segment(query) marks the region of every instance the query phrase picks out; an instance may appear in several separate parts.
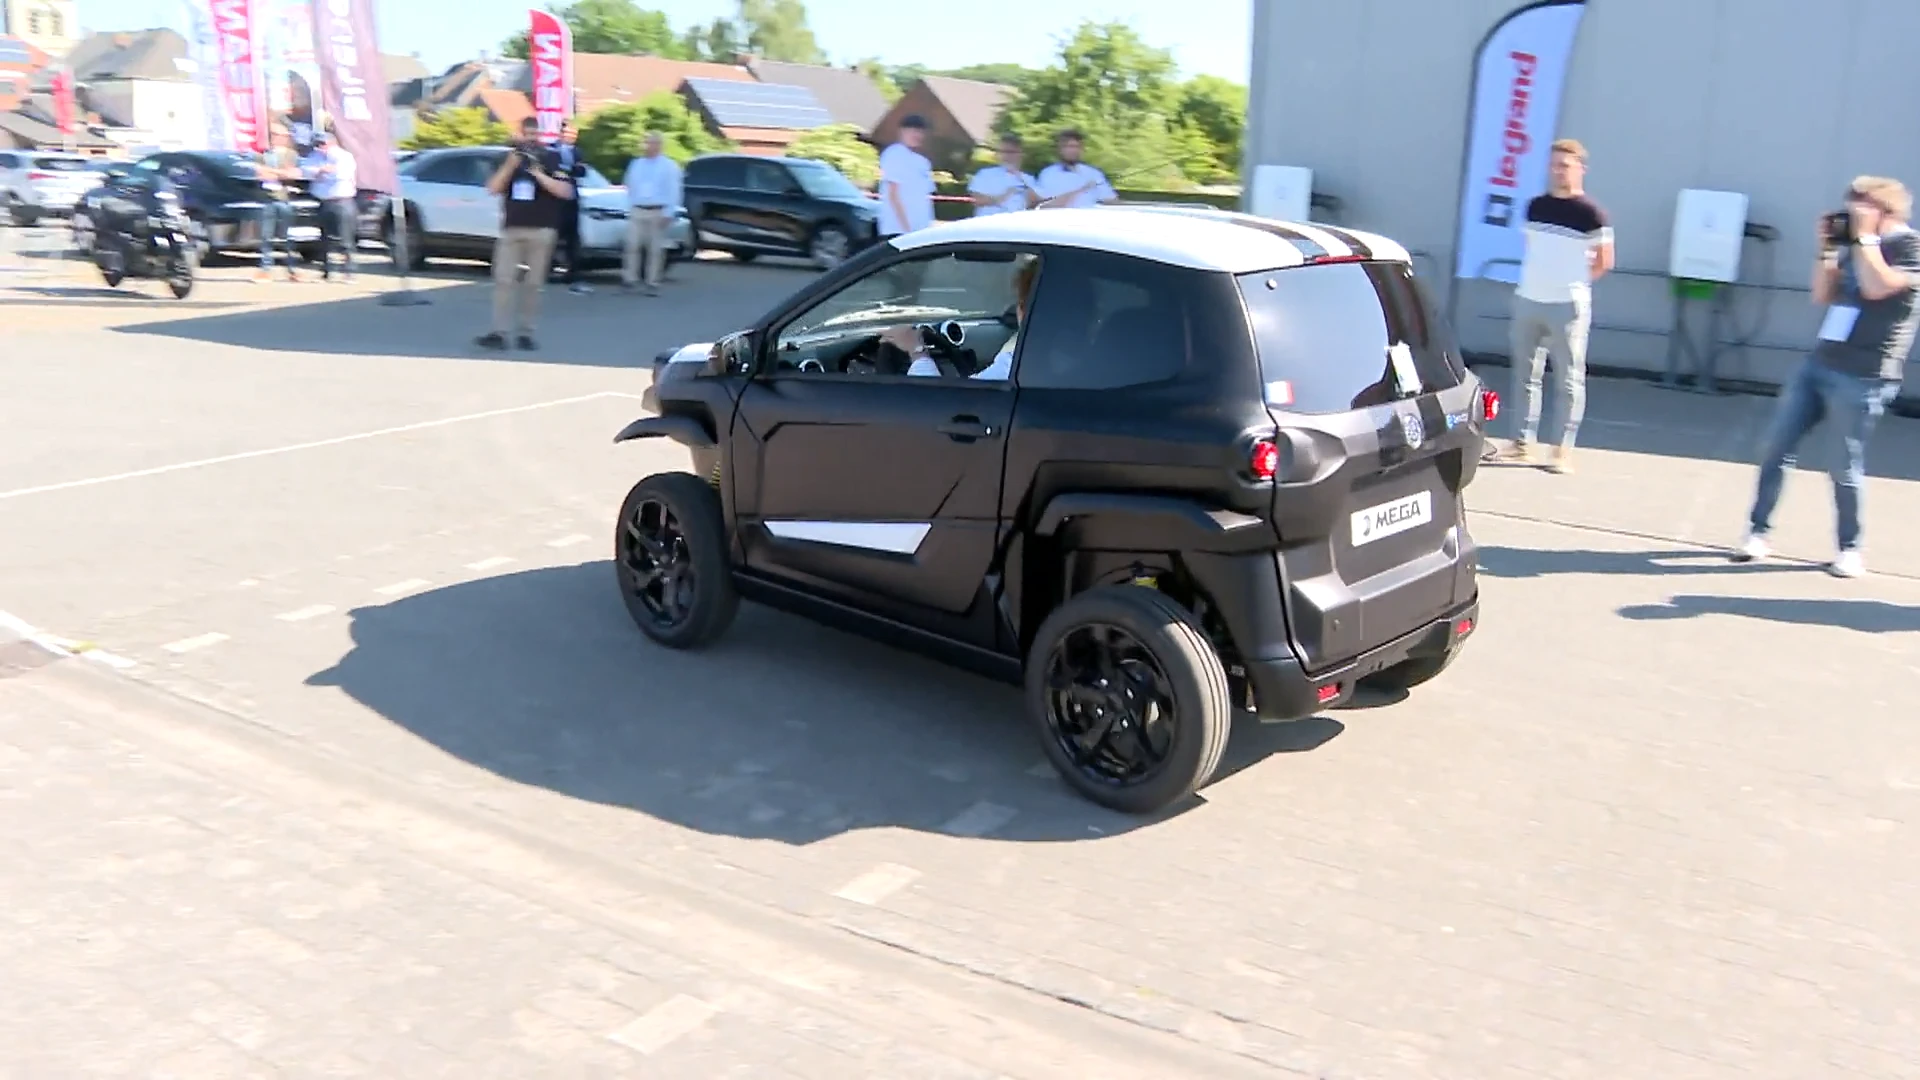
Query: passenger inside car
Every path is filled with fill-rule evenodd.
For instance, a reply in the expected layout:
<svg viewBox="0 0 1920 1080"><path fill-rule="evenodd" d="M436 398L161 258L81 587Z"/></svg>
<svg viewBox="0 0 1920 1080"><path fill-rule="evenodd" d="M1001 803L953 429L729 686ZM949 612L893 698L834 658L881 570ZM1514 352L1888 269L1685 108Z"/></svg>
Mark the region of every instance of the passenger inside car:
<svg viewBox="0 0 1920 1080"><path fill-rule="evenodd" d="M1004 381L1010 378L1013 360L1019 339L1019 328L1027 323L1028 306L1039 265L1038 257L1026 256L1017 261L1013 273L1016 328L990 363L969 377L974 379ZM913 326L894 326L882 333L881 340L909 354L913 360L906 373L911 376L938 376L942 373Z"/></svg>

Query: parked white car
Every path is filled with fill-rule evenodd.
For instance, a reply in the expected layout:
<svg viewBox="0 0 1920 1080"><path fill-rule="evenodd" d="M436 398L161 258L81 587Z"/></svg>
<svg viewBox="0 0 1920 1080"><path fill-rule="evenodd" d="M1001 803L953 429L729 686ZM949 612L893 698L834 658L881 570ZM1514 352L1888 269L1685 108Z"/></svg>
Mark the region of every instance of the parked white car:
<svg viewBox="0 0 1920 1080"><path fill-rule="evenodd" d="M104 174L93 159L74 154L17 150L0 150L0 213L4 213L9 223L23 227L34 225L41 217L68 217L83 193L104 182Z"/></svg>
<svg viewBox="0 0 1920 1080"><path fill-rule="evenodd" d="M490 260L500 225L500 199L486 190L485 183L498 168L507 150L502 147L426 149L399 163L401 187L404 192L409 259L416 270L432 257ZM617 266L621 261L627 228L628 206L625 190L589 166L580 189L582 268ZM691 228L683 213L668 230L669 261L687 258L694 253ZM394 217L390 208L382 214L381 239L392 246Z"/></svg>

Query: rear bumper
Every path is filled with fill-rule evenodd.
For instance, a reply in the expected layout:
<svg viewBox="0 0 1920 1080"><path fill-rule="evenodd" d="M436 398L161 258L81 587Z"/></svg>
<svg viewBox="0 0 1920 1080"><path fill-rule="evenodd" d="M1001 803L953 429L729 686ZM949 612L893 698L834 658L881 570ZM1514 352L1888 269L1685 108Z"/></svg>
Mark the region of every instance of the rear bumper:
<svg viewBox="0 0 1920 1080"><path fill-rule="evenodd" d="M1442 656L1461 648L1478 623L1478 595L1474 599L1427 624L1328 671L1309 674L1295 657L1245 661L1243 665L1260 716L1270 719L1299 719L1350 700L1358 681L1410 659Z"/></svg>

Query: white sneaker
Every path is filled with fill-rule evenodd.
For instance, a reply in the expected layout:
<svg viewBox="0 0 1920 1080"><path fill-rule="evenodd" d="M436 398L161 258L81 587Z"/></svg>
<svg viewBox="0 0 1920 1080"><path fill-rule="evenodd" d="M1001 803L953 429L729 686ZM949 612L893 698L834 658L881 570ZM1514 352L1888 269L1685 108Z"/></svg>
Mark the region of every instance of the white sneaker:
<svg viewBox="0 0 1920 1080"><path fill-rule="evenodd" d="M1841 578L1859 578L1866 574L1863 557L1858 550L1841 551L1827 569L1833 576Z"/></svg>
<svg viewBox="0 0 1920 1080"><path fill-rule="evenodd" d="M1760 534L1749 531L1741 544L1731 555L1732 562L1743 563L1765 559L1771 555L1772 549L1764 534Z"/></svg>

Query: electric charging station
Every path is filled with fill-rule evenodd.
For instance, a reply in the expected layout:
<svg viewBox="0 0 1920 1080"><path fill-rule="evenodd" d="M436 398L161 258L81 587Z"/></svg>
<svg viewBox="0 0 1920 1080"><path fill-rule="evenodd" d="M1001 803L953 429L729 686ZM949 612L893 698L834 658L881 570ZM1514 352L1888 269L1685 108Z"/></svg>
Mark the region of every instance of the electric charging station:
<svg viewBox="0 0 1920 1080"><path fill-rule="evenodd" d="M1254 215L1282 221L1308 222L1313 208L1312 170L1306 167L1271 165L1257 165L1248 190L1248 210Z"/></svg>
<svg viewBox="0 0 1920 1080"><path fill-rule="evenodd" d="M1769 243L1778 237L1775 229L1749 222L1749 197L1743 193L1688 188L1679 192L1670 247L1669 278L1674 303L1662 386L1679 388L1683 367L1693 374L1692 391L1718 394L1716 376L1720 354L1730 348L1721 343L1722 326L1731 319L1735 286L1739 284L1744 242L1750 238ZM1697 326L1703 314L1705 327Z"/></svg>

